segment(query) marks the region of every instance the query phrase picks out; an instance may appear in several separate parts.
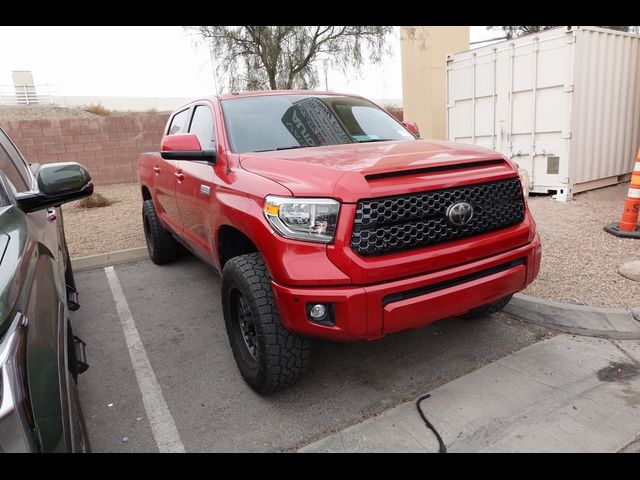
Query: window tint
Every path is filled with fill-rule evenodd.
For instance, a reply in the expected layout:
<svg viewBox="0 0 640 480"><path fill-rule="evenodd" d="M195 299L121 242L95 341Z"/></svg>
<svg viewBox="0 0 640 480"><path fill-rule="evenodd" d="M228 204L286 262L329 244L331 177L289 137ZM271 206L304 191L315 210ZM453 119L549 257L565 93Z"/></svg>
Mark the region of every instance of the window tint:
<svg viewBox="0 0 640 480"><path fill-rule="evenodd" d="M19 171L15 163L11 159L9 155L2 145L0 145L0 168L17 192L21 192L29 190L29 188L25 180Z"/></svg>
<svg viewBox="0 0 640 480"><path fill-rule="evenodd" d="M173 117L169 130L168 135L178 134L186 132L186 124L188 116L189 108L178 113Z"/></svg>
<svg viewBox="0 0 640 480"><path fill-rule="evenodd" d="M196 134L203 150L209 150L213 148L214 144L214 129L212 113L208 106L200 105L195 107L195 109L189 132Z"/></svg>

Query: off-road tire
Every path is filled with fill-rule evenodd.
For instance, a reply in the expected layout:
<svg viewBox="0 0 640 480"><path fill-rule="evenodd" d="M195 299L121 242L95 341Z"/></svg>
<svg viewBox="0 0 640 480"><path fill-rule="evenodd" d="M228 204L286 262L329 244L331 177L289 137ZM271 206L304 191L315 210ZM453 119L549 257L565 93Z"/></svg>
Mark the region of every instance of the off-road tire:
<svg viewBox="0 0 640 480"><path fill-rule="evenodd" d="M485 305L475 308L471 310L467 313L459 317L466 320L475 320L483 318L500 311L508 304L511 299L513 295L509 295L502 298L498 301L492 304Z"/></svg>
<svg viewBox="0 0 640 480"><path fill-rule="evenodd" d="M264 261L259 253L251 253L232 258L224 264L222 280L222 305L226 328L231 348L241 374L247 384L260 394L268 394L297 382L310 364L310 345L308 339L289 332L282 325L272 289L270 277ZM238 308L245 308L250 314L253 327L252 345L255 355L251 353L249 345L244 338ZM240 301L245 302L239 307Z"/></svg>
<svg viewBox="0 0 640 480"><path fill-rule="evenodd" d="M143 218L143 225L148 252L151 259L156 265L164 264L172 261L176 258L178 250L178 243L173 237L161 224L158 219L152 200L146 200L143 204L142 214Z"/></svg>

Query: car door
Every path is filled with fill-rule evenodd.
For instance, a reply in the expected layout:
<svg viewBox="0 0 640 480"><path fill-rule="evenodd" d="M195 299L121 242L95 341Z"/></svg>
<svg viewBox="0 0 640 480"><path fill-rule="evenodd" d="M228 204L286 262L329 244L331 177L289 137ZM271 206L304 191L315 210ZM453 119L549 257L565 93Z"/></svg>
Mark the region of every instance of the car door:
<svg viewBox="0 0 640 480"><path fill-rule="evenodd" d="M177 160L177 172L182 175L178 181L177 192L178 206L183 224L183 238L192 250L209 262L213 262L213 235L211 231L211 219L215 209L214 198L215 181L216 177L214 165L206 161L197 161ZM216 138L212 105L207 102L201 102L194 105L189 125L188 132L197 135L202 150L211 150L216 148Z"/></svg>
<svg viewBox="0 0 640 480"><path fill-rule="evenodd" d="M153 167L154 175L154 184L155 188L158 213L164 225L178 235L182 235L182 221L178 207L177 195L178 171L177 160L163 159L159 154L156 158L156 163ZM191 111L191 106L186 108L174 114L165 133L168 136L187 132Z"/></svg>
<svg viewBox="0 0 640 480"><path fill-rule="evenodd" d="M65 302L66 293L63 268L64 261L60 253L56 217L45 210L26 214L19 208L15 199L16 195L37 188L34 177L23 158L8 137L0 129L0 167L4 194L11 200L0 209L0 224L5 240L5 248L1 257L0 284L9 282L10 288L0 289L6 293L0 300L7 310L10 319L24 316L21 325L25 326L20 345L16 350L14 373L19 373L19 378L13 379L12 385L21 400L15 407L24 409L28 424L33 429L38 450L48 452L69 450L67 381L68 377L64 355L66 351Z"/></svg>

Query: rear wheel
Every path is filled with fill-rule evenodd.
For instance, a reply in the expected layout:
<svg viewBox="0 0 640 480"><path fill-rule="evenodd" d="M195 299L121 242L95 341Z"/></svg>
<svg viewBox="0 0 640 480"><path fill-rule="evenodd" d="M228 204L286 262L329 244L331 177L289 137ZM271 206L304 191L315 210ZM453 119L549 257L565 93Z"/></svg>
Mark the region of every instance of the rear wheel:
<svg viewBox="0 0 640 480"><path fill-rule="evenodd" d="M143 215L143 225L148 252L152 261L157 264L163 264L172 261L176 258L178 249L178 244L169 231L164 228L158 218L152 200L146 200L143 204L142 217Z"/></svg>
<svg viewBox="0 0 640 480"><path fill-rule="evenodd" d="M474 320L484 318L492 314L496 313L500 311L508 304L511 299L513 295L509 295L502 298L498 301L492 304L485 305L475 308L471 310L467 313L459 317L466 320Z"/></svg>
<svg viewBox="0 0 640 480"><path fill-rule="evenodd" d="M231 258L225 265L223 270L222 291L223 312L230 345L241 374L246 382L259 394L268 394L296 382L308 367L310 358L310 347L308 339L291 333L284 328L281 322L271 285L271 280L264 261L258 252Z"/></svg>

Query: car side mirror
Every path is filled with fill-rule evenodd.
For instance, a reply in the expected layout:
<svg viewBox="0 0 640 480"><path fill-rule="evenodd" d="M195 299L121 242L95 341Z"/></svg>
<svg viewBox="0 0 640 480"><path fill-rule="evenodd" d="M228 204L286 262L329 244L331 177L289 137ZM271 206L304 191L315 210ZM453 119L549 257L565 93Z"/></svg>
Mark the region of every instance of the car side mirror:
<svg viewBox="0 0 640 480"><path fill-rule="evenodd" d="M401 122L402 124L414 137L419 139L420 135L417 123L413 122Z"/></svg>
<svg viewBox="0 0 640 480"><path fill-rule="evenodd" d="M90 175L86 168L76 162L61 162L41 165L37 172L37 178L38 190L18 193L16 199L21 209L26 213L59 206L59 205L91 195L94 188Z"/></svg>
<svg viewBox="0 0 640 480"><path fill-rule="evenodd" d="M215 165L216 159L216 150L203 150L197 136L192 133L184 133L164 136L161 143L161 149L160 153L162 158L169 160L183 160L206 161Z"/></svg>

